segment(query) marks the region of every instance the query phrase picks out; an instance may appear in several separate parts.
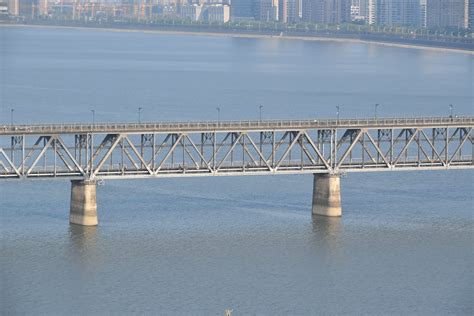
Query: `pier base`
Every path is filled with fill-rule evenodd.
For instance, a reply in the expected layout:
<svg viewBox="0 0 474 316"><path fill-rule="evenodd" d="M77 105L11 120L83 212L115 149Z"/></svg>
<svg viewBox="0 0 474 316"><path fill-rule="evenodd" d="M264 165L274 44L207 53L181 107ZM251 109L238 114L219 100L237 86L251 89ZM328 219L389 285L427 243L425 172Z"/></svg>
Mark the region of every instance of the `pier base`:
<svg viewBox="0 0 474 316"><path fill-rule="evenodd" d="M323 174L314 174L313 201L312 210L312 214L333 217L337 217L342 215L341 203L340 184L340 175Z"/></svg>
<svg viewBox="0 0 474 316"><path fill-rule="evenodd" d="M96 181L92 181L72 180L71 183L71 190L70 213L70 223L79 225L88 226L94 226L98 224L97 210L96 195Z"/></svg>

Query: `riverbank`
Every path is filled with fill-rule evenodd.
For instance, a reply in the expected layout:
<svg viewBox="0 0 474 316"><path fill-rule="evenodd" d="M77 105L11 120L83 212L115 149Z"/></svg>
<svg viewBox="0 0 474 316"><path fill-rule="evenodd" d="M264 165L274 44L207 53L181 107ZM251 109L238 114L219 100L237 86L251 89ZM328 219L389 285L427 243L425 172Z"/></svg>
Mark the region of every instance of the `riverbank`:
<svg viewBox="0 0 474 316"><path fill-rule="evenodd" d="M114 26L108 25L102 26L95 24L90 26L86 25L64 25L56 24L52 25L46 24L4 24L0 23L0 27L24 27L47 28L63 28L83 30L103 31L124 32L135 32L159 34L174 34L200 36L216 36L223 37L246 38L276 39L283 40L293 40L318 41L348 43L373 44L382 46L406 48L427 50L443 52L454 52L474 55L474 49L467 47L453 47L441 46L448 43L437 43L441 45L436 46L437 42L423 43L405 43L400 39L396 39L384 38L383 40L337 36L329 34L319 35L300 35L282 32L278 34L270 34L263 32L258 33L254 32L228 31L185 29L174 27L164 27L146 28L139 25L131 27L125 27L118 25Z"/></svg>

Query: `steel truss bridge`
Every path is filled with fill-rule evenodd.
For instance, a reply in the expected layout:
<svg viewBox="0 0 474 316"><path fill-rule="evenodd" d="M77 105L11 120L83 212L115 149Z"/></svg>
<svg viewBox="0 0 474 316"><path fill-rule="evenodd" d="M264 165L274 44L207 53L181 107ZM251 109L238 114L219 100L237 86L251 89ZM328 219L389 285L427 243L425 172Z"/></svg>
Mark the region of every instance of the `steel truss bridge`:
<svg viewBox="0 0 474 316"><path fill-rule="evenodd" d="M194 122L174 123L119 123L24 125L0 125L0 179L16 179L65 178L73 180L87 180L191 176L254 175L315 173L335 174L349 172L408 170L473 169L473 135L474 117L439 118L312 120Z"/></svg>

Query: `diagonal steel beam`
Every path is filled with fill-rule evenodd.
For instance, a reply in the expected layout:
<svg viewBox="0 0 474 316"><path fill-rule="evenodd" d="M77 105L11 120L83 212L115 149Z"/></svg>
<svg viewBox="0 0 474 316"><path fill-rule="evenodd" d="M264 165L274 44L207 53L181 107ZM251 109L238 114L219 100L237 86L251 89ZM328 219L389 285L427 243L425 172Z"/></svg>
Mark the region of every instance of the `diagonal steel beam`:
<svg viewBox="0 0 474 316"><path fill-rule="evenodd" d="M105 137L109 136L113 138L112 139L114 138L110 147L106 153L94 169L93 174L92 172L91 178L95 177L99 172L106 161L110 156L122 138L122 134L110 134Z"/></svg>
<svg viewBox="0 0 474 316"><path fill-rule="evenodd" d="M395 167L402 155L405 153L409 146L412 142L416 136L416 135L418 131L417 129L408 129L412 134L408 141L406 143L401 151L395 160L393 164L394 168Z"/></svg>
<svg viewBox="0 0 474 316"><path fill-rule="evenodd" d="M56 139L58 142L60 146L66 154L68 156L79 171L81 174L85 176L85 173L83 169L70 152L67 148L60 136L57 136Z"/></svg>
<svg viewBox="0 0 474 316"><path fill-rule="evenodd" d="M44 146L37 157L36 158L33 163L28 170L27 169L26 175L29 175L32 170L36 165L38 162L46 152L48 148L51 144L54 138L55 137L50 136L45 136L45 138L49 140L47 142Z"/></svg>
<svg viewBox="0 0 474 316"><path fill-rule="evenodd" d="M123 152L127 157L131 164L133 165L136 170L140 170L140 168L133 157L132 156L128 150L125 144L125 136L124 136L120 145L120 148L121 146Z"/></svg>
<svg viewBox="0 0 474 316"><path fill-rule="evenodd" d="M420 131L422 135L426 140L428 144L429 144L431 148L438 158L440 163L442 163L445 167L446 165L446 163L437 150L434 145L430 140L428 136L427 136L423 130L420 130Z"/></svg>
<svg viewBox="0 0 474 316"><path fill-rule="evenodd" d="M288 155L289 153L297 142L302 134L302 131L298 131L296 137L295 137L287 148L282 156L277 163L274 169L275 170L277 170L283 161Z"/></svg>
<svg viewBox="0 0 474 316"><path fill-rule="evenodd" d="M73 171L74 170L67 161L63 154L62 155L60 148L61 150L61 144L60 146L58 139L57 141L57 137L55 137L54 144L55 150L54 148L55 154L57 154L61 160L68 169L69 171Z"/></svg>
<svg viewBox="0 0 474 316"><path fill-rule="evenodd" d="M176 139L174 144L172 146L168 152L162 160L154 172L154 175L157 175L159 171L162 167L163 165L166 161L171 155L174 151L180 142L183 137L183 134L179 134L178 138Z"/></svg>
<svg viewBox="0 0 474 316"><path fill-rule="evenodd" d="M361 141L360 139L359 142L361 145L361 147L366 154L367 152L367 154L372 162L375 163L377 163L376 159L374 158L372 154L367 147L365 143L364 137ZM369 132L365 132L365 135L369 134L367 133Z"/></svg>
<svg viewBox="0 0 474 316"><path fill-rule="evenodd" d="M148 165L143 158L136 148L132 143L128 137L128 136L125 135L124 138L129 145L132 150L138 158L140 161L145 167L150 175L153 174L152 170L150 169Z"/></svg>
<svg viewBox="0 0 474 316"><path fill-rule="evenodd" d="M199 169L200 167L199 163L194 159L194 157L189 150L189 148L185 146L185 141L187 138L188 137L183 137L183 139L181 141L182 145L185 152L192 161L196 167L196 169ZM183 169L185 166L185 164L183 160Z"/></svg>
<svg viewBox="0 0 474 316"><path fill-rule="evenodd" d="M376 150L382 158L385 163L388 166L386 167L391 167L391 166L388 160L381 150L380 148L376 143L368 131L366 134L369 139L369 140L375 148Z"/></svg>
<svg viewBox="0 0 474 316"><path fill-rule="evenodd" d="M210 173L214 172L214 171L210 165L198 149L194 142L192 141L188 135L183 136L185 137L198 154L201 159L201 161L203 161L208 169L212 172Z"/></svg>
<svg viewBox="0 0 474 316"><path fill-rule="evenodd" d="M163 141L158 148L154 151L153 156L150 160L148 164L150 165L156 157L163 149L167 144L169 139L173 134L167 134L167 135ZM152 166L153 168L155 167L153 166Z"/></svg>
<svg viewBox="0 0 474 316"><path fill-rule="evenodd" d="M263 154L259 149L258 147L252 139L248 134L246 134L246 138L247 138L258 155L260 159L264 162L269 171L273 171L273 169L266 159Z"/></svg>
<svg viewBox="0 0 474 316"><path fill-rule="evenodd" d="M336 166L336 170L339 169L344 162L344 161L354 148L357 144L360 138L364 132L363 130L358 130L358 131L355 138L353 139L351 144L350 145L344 153L339 159L339 161Z"/></svg>
<svg viewBox="0 0 474 316"><path fill-rule="evenodd" d="M253 162L255 166L259 166L260 165L253 156L249 150L249 149L245 141L246 137L248 140L249 138L247 134L244 134L240 142L240 144L242 144L243 149L247 154L250 158L252 162ZM243 168L245 165L245 161L243 161Z"/></svg>
<svg viewBox="0 0 474 316"><path fill-rule="evenodd" d="M237 138L234 142L233 144L224 157L221 161L217 166L216 168L216 172L218 171L227 158L232 152L236 146L239 142L243 134L241 133L239 133Z"/></svg>
<svg viewBox="0 0 474 316"><path fill-rule="evenodd" d="M466 133L463 138L459 145L452 156L448 163L448 165L452 163L452 162L455 158L456 154L459 152L466 141L469 137L470 133L472 129L473 128L469 128L469 130L464 132L466 132Z"/></svg>
<svg viewBox="0 0 474 316"><path fill-rule="evenodd" d="M45 136L39 136L37 140L26 155L22 158L22 162L20 166L20 169L24 170L24 165L26 165L26 161L30 158L38 146L41 141L42 141Z"/></svg>
<svg viewBox="0 0 474 316"><path fill-rule="evenodd" d="M307 133L308 132L304 131L303 135L316 153L320 159L324 164L328 170L332 170L331 166L330 165L322 154L318 147L315 145L311 138Z"/></svg>
<svg viewBox="0 0 474 316"><path fill-rule="evenodd" d="M6 160L7 162L18 176L21 177L21 174L18 169L14 166L13 162L9 159L7 154L4 152L3 148L0 148L0 152Z"/></svg>

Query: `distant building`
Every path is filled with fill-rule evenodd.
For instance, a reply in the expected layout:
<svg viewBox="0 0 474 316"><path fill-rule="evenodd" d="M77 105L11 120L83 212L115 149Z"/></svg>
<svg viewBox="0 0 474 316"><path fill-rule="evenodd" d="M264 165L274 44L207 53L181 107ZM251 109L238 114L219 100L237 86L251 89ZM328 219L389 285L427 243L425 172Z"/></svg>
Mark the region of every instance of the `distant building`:
<svg viewBox="0 0 474 316"><path fill-rule="evenodd" d="M366 20L369 25L376 24L377 22L377 0L367 0L366 9Z"/></svg>
<svg viewBox="0 0 474 316"><path fill-rule="evenodd" d="M350 10L351 20L354 21L366 20L367 14L367 1L369 0L352 0Z"/></svg>
<svg viewBox="0 0 474 316"><path fill-rule="evenodd" d="M195 21L197 21L201 19L201 15L203 7L202 5L195 4L193 5L185 5L181 6L179 10L181 19L185 19Z"/></svg>
<svg viewBox="0 0 474 316"><path fill-rule="evenodd" d="M278 0L259 0L258 17L259 21L277 21L278 19Z"/></svg>
<svg viewBox="0 0 474 316"><path fill-rule="evenodd" d="M4 0L2 1L0 1L0 20L5 20L7 19L9 15L8 8L9 8L8 1Z"/></svg>
<svg viewBox="0 0 474 316"><path fill-rule="evenodd" d="M253 0L231 0L230 4L231 4L230 10L231 14L231 20L255 20L256 10L255 1Z"/></svg>
<svg viewBox="0 0 474 316"><path fill-rule="evenodd" d="M421 19L420 15L421 11L420 0L378 0L376 4L376 23L381 25L396 26L410 26L421 27Z"/></svg>
<svg viewBox="0 0 474 316"><path fill-rule="evenodd" d="M19 0L9 0L8 3L8 10L9 14L18 16L19 14Z"/></svg>
<svg viewBox="0 0 474 316"><path fill-rule="evenodd" d="M221 4L213 4L209 5L205 5L204 7L203 16L207 21L212 22L227 23L230 19L230 6Z"/></svg>
<svg viewBox="0 0 474 316"><path fill-rule="evenodd" d="M421 27L426 28L427 24L427 0L420 0L420 23Z"/></svg>
<svg viewBox="0 0 474 316"><path fill-rule="evenodd" d="M39 15L43 16L48 15L49 11L48 8L49 0L38 0L39 2Z"/></svg>
<svg viewBox="0 0 474 316"><path fill-rule="evenodd" d="M471 31L474 30L474 0L469 0L468 3L468 27Z"/></svg>
<svg viewBox="0 0 474 316"><path fill-rule="evenodd" d="M351 21L351 0L303 0L303 20L326 24L339 24Z"/></svg>
<svg viewBox="0 0 474 316"><path fill-rule="evenodd" d="M427 0L427 6L426 27L431 28L467 28L468 20L469 1L463 0Z"/></svg>
<svg viewBox="0 0 474 316"><path fill-rule="evenodd" d="M32 18L37 17L40 13L40 5L39 0L9 0L8 3L8 11L11 15L15 15L22 16L28 18Z"/></svg>

